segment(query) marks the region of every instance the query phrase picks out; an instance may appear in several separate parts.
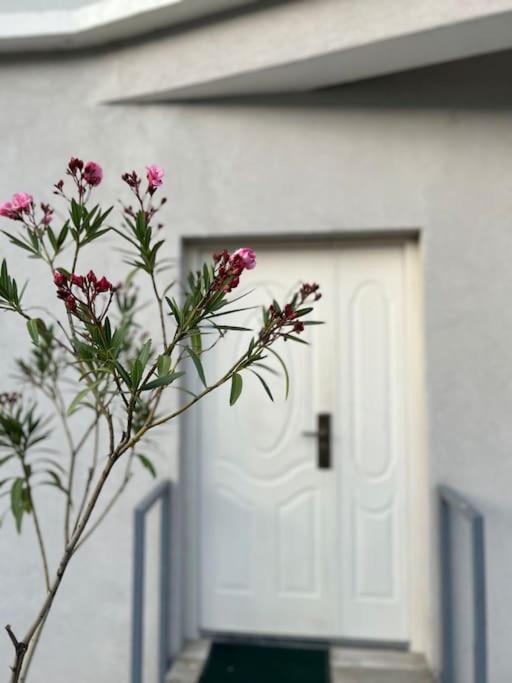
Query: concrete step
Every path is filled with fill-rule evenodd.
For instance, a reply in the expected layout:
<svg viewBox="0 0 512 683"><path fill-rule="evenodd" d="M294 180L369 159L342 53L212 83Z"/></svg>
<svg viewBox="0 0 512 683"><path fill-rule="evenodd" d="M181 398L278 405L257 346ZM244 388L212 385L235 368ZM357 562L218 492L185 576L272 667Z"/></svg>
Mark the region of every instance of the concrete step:
<svg viewBox="0 0 512 683"><path fill-rule="evenodd" d="M331 648L330 653L331 683L434 683L434 679L429 672L423 656L412 653L406 653L377 650L338 648ZM210 647L210 640L199 640L187 644L175 661L167 679L166 683L197 683L208 655Z"/></svg>
<svg viewBox="0 0 512 683"><path fill-rule="evenodd" d="M380 650L340 648L332 648L330 652L331 683L434 683L434 679L429 671L423 656L415 653Z"/></svg>

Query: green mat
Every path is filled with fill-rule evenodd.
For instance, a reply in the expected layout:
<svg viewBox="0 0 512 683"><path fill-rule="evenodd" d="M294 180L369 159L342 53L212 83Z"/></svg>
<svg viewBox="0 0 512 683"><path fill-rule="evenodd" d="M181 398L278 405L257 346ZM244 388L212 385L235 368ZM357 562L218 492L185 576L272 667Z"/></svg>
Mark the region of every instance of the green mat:
<svg viewBox="0 0 512 683"><path fill-rule="evenodd" d="M286 647L214 643L212 647L199 683L328 683L330 679L329 674L329 665L327 649L306 649Z"/></svg>

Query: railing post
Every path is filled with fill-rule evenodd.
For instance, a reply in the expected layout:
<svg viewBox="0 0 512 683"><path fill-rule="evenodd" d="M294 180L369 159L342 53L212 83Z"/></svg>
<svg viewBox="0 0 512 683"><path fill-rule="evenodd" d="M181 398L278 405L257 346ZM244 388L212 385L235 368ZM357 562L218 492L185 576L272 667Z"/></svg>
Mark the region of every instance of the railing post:
<svg viewBox="0 0 512 683"><path fill-rule="evenodd" d="M453 626L453 595L451 549L451 535L450 512L448 502L440 495L440 548L441 570L441 597L442 603L441 607L442 623L442 683L454 683L454 649Z"/></svg>
<svg viewBox="0 0 512 683"><path fill-rule="evenodd" d="M171 499L171 481L163 481L150 492L136 507L134 513L133 585L132 605L131 672L131 683L142 683L143 678L144 634L144 598L145 560L145 522L147 513L157 502L161 500L160 525L159 601L159 640L158 661L159 683L164 683L168 667L170 663L169 650L169 625L171 592L170 587L171 546L170 531Z"/></svg>
<svg viewBox="0 0 512 683"><path fill-rule="evenodd" d="M484 522L482 514L454 490L445 486L439 486L440 514L440 546L442 637L442 683L455 683L455 655L454 651L455 633L453 595L453 567L451 551L452 541L451 521L453 512L457 512L469 521L471 529L471 551L473 626L473 666L475 683L487 683L486 595Z"/></svg>
<svg viewBox="0 0 512 683"><path fill-rule="evenodd" d="M159 614L160 630L159 657L159 666L160 682L164 683L165 678L169 664L169 635L170 613L170 582L171 566L170 543L170 526L171 508L170 483L161 503L160 544L160 610Z"/></svg>
<svg viewBox="0 0 512 683"><path fill-rule="evenodd" d="M487 649L486 606L485 563L485 549L484 526L482 516L474 520L472 531L473 545L474 598L474 606L475 620L474 635L475 639L474 648L474 653L475 683L486 683L487 677Z"/></svg>
<svg viewBox="0 0 512 683"><path fill-rule="evenodd" d="M144 601L144 594L145 526L145 513L137 508L134 513L134 536L133 569L132 620L132 670L131 679L132 683L142 683L143 639Z"/></svg>

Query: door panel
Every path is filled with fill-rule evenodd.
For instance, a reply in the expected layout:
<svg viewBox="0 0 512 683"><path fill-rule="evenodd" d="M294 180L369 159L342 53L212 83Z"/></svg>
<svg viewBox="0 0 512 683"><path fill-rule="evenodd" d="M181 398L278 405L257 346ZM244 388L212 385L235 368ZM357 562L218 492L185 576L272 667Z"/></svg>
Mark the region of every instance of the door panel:
<svg viewBox="0 0 512 683"><path fill-rule="evenodd" d="M243 394L233 409L229 407L229 386L213 393L199 405L201 472L201 626L207 630L308 637L339 637L390 640L406 640L405 503L402 247L396 246L331 249L258 249L258 268L243 275L243 286L252 292L236 306L269 303L274 298L284 301L303 280L320 282L324 295L314 315L328 324L307 328L309 347L287 341L278 348L289 369L291 378L290 398L286 402L282 377L268 377L275 401L270 403L257 378L245 371ZM228 335L205 356L207 379L213 382L245 348L251 335ZM331 469L318 469L316 439L303 433L315 431L320 412L333 414ZM260 308L230 317L229 323L259 329Z"/></svg>
<svg viewBox="0 0 512 683"><path fill-rule="evenodd" d="M340 533L345 550L340 557L342 588L342 636L356 639L407 640L406 513L406 498L404 358L403 250L399 247L381 247L370 249L345 249L339 256L338 283L338 322L341 333L337 388L337 401L341 441L339 445L339 470Z"/></svg>

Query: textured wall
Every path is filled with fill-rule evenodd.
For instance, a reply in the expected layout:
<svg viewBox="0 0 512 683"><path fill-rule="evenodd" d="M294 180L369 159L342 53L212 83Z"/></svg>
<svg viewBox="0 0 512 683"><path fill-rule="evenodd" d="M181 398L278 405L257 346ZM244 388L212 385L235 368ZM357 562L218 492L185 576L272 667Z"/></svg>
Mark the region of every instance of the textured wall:
<svg viewBox="0 0 512 683"><path fill-rule="evenodd" d="M97 0L0 0L0 12L40 11L62 9L74 9L99 2Z"/></svg>
<svg viewBox="0 0 512 683"><path fill-rule="evenodd" d="M112 107L97 104L97 94L107 79L117 79L108 58L4 63L0 71L0 129L1 133L0 198L18 189L38 193L60 176L60 170L70 153L105 162L107 174L105 188L117 192L117 177L122 170L154 161L168 168L170 201L166 211L171 254L175 253L180 235L300 234L417 228L422 232L426 310L426 353L430 463L433 483L443 480L471 496L486 514L488 525L488 568L491 683L506 683L512 676L509 637L512 596L509 579L512 572L512 382L511 235L512 132L509 78L512 56L508 54L389 78L310 96L268 101L186 106ZM131 508L149 484L142 473L131 492L70 572L45 639L33 683L65 683L79 674L81 683L127 680ZM28 536L19 540L8 522L0 532L0 621L24 624L39 601L38 560L29 561ZM0 339L0 368L5 378L8 356L27 343L23 327L4 315ZM176 428L171 428L162 445L168 458L160 468L171 475L175 473ZM118 256L105 250L94 254L94 264L111 272ZM0 639L0 664L11 654L6 640ZM53 510L56 504L50 494L43 503ZM53 298L53 287L48 283L43 296ZM13 262L19 273L25 266L16 256ZM1 253L12 251L2 242Z"/></svg>

